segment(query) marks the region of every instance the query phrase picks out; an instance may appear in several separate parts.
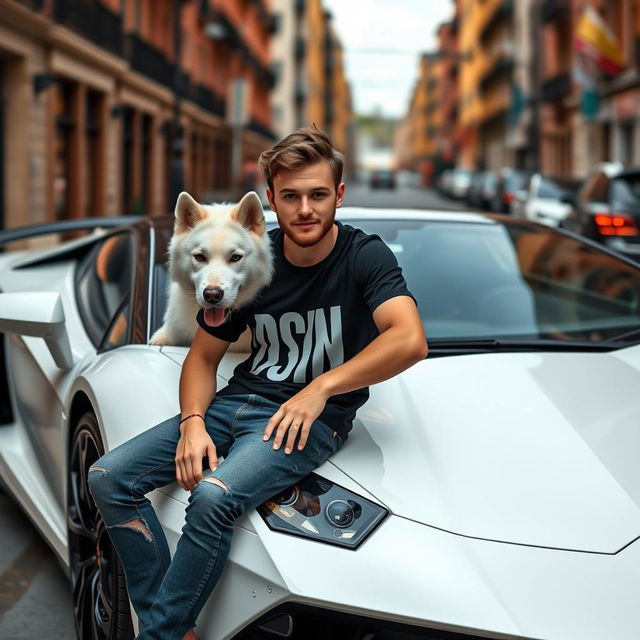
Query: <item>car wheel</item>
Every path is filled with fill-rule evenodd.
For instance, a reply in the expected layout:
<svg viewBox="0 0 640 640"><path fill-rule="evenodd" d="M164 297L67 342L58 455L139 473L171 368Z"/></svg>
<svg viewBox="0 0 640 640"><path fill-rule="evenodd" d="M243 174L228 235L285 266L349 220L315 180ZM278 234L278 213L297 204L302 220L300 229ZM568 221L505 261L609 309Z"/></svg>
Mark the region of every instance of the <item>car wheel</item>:
<svg viewBox="0 0 640 640"><path fill-rule="evenodd" d="M87 480L88 469L104 452L98 424L94 412L88 411L78 421L71 437L67 489L67 521L70 574L76 635L79 640L133 640L134 634L124 573L110 539L106 527L89 491Z"/></svg>

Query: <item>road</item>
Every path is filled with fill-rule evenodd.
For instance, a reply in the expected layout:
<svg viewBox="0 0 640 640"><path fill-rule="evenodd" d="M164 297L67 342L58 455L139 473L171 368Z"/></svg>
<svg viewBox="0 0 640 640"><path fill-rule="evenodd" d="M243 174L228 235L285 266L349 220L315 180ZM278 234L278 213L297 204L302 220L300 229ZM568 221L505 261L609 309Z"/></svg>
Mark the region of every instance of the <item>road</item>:
<svg viewBox="0 0 640 640"><path fill-rule="evenodd" d="M434 189L424 189L416 187L402 186L395 189L370 189L367 185L359 183L347 184L344 206L357 206L381 208L391 207L396 208L409 208L451 210L465 210L465 206L460 202L442 197Z"/></svg>
<svg viewBox="0 0 640 640"><path fill-rule="evenodd" d="M75 640L70 591L66 576L49 547L43 542L35 528L23 512L4 491L0 490L0 586L0 638L6 640Z"/></svg>
<svg viewBox="0 0 640 640"><path fill-rule="evenodd" d="M5 640L75 640L71 599L67 577L47 545L41 540L37 531L26 516L7 494L0 490L0 593L0 639ZM350 184L347 188L344 205L349 206L441 209L446 210L464 210L464 206L455 201L442 198L435 191L406 186L395 189L370 190L366 185Z"/></svg>

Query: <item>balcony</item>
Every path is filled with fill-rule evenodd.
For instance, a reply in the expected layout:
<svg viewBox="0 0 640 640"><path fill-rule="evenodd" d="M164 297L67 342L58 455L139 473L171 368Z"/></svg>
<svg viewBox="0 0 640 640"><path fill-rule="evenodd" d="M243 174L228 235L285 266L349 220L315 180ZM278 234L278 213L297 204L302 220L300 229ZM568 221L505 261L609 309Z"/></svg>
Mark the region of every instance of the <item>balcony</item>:
<svg viewBox="0 0 640 640"><path fill-rule="evenodd" d="M121 56L123 48L122 21L121 16L112 12L97 1L90 3L80 0L55 0L54 7L54 17L57 22L75 31L96 45L116 55ZM29 3L36 5L41 3Z"/></svg>
<svg viewBox="0 0 640 640"><path fill-rule="evenodd" d="M253 5L256 6L260 22L265 28L271 34L275 33L277 28L275 16L270 12L264 0L252 0Z"/></svg>
<svg viewBox="0 0 640 640"><path fill-rule="evenodd" d="M570 11L570 5L568 0L544 0L541 7L541 19L543 23L551 22L559 19L564 15L568 15Z"/></svg>
<svg viewBox="0 0 640 640"><path fill-rule="evenodd" d="M543 82L541 89L541 102L557 102L571 95L571 82L569 73L565 72L550 78Z"/></svg>
<svg viewBox="0 0 640 640"><path fill-rule="evenodd" d="M198 0L198 17L202 22L206 23L209 17L210 11L209 0Z"/></svg>
<svg viewBox="0 0 640 640"><path fill-rule="evenodd" d="M247 129L271 140L275 140L276 136L270 128L264 125L256 120L251 118L247 126Z"/></svg>
<svg viewBox="0 0 640 640"><path fill-rule="evenodd" d="M504 20L510 18L513 12L514 0L502 0L487 20L480 32L480 40L485 41L493 29Z"/></svg>
<svg viewBox="0 0 640 640"><path fill-rule="evenodd" d="M174 90L174 66L166 57L164 53L148 44L135 34L128 34L126 38L124 47L125 51L125 56L128 60L132 69L168 88Z"/></svg>
<svg viewBox="0 0 640 640"><path fill-rule="evenodd" d="M226 100L204 85L193 85L191 88L191 99L202 108L207 111L223 118L226 116Z"/></svg>
<svg viewBox="0 0 640 640"><path fill-rule="evenodd" d="M296 103L301 103L305 101L307 97L307 93L306 89L303 85L299 83L295 89L294 98Z"/></svg>
<svg viewBox="0 0 640 640"><path fill-rule="evenodd" d="M44 0L17 0L18 4L24 5L25 7L34 11L39 11L43 9L44 5Z"/></svg>
<svg viewBox="0 0 640 640"><path fill-rule="evenodd" d="M218 11L205 27L205 33L217 41L226 43L230 47L239 53L244 63L253 68L260 82L261 82L269 88L273 87L275 83L275 78L271 70L262 64L239 32L234 24L224 12Z"/></svg>
<svg viewBox="0 0 640 640"><path fill-rule="evenodd" d="M511 55L503 53L497 56L494 62L487 67L485 72L480 81L480 87L483 92L487 90L487 87L493 83L497 79L510 73L513 69L515 65L514 59Z"/></svg>
<svg viewBox="0 0 640 640"><path fill-rule="evenodd" d="M511 100L510 88L506 86L499 86L489 92L483 96L482 103L478 105L479 109L479 120L483 126L487 126L493 123L506 120Z"/></svg>

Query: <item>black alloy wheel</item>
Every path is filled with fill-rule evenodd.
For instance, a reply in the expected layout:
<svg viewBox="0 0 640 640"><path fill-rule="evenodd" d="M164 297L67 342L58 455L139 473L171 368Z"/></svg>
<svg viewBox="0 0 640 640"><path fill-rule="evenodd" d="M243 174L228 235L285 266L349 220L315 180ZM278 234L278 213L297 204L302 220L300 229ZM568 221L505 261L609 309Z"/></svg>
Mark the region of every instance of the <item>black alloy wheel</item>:
<svg viewBox="0 0 640 640"><path fill-rule="evenodd" d="M67 520L70 574L76 634L78 640L132 640L134 635L124 574L115 550L112 546L106 527L89 491L87 480L88 469L104 452L97 420L93 412L88 411L78 420L71 438L67 490Z"/></svg>

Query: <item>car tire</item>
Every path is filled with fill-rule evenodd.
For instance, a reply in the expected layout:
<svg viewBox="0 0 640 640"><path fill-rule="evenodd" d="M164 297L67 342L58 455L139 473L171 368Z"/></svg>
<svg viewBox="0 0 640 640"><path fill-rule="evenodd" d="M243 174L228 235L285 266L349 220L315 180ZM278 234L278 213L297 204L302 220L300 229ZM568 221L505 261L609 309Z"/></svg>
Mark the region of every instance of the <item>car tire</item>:
<svg viewBox="0 0 640 640"><path fill-rule="evenodd" d="M67 521L69 566L75 627L78 640L133 640L134 633L124 573L101 516L88 489L87 476L88 469L105 452L96 417L92 411L87 411L77 421L70 440L67 482Z"/></svg>

